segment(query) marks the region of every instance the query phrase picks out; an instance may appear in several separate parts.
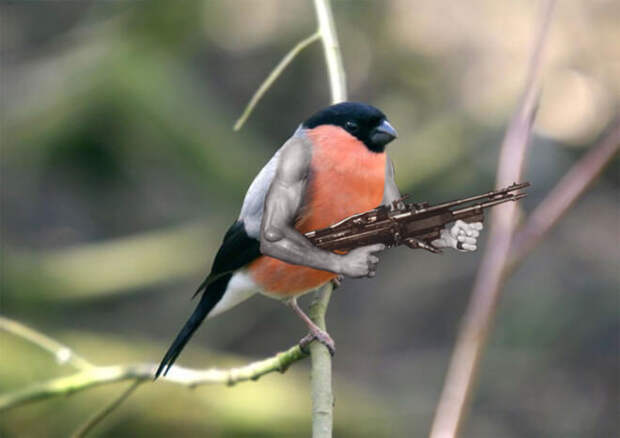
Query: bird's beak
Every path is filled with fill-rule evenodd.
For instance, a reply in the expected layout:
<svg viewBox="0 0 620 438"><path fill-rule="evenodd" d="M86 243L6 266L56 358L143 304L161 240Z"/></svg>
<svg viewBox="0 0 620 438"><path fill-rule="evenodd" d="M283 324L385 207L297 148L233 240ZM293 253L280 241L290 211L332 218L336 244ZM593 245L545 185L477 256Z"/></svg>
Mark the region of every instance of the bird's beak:
<svg viewBox="0 0 620 438"><path fill-rule="evenodd" d="M381 124L374 129L371 134L371 139L372 143L378 146L382 147L384 146L396 138L397 138L397 132L386 119Z"/></svg>

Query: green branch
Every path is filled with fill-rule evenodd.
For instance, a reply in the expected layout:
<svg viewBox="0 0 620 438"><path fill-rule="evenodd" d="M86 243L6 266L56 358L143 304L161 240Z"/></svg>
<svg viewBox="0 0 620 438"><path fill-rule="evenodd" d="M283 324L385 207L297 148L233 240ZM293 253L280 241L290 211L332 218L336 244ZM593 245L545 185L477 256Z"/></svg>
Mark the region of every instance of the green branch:
<svg viewBox="0 0 620 438"><path fill-rule="evenodd" d="M325 346L317 342L313 342L310 347L312 364L312 412L313 438L328 438L332 437L333 421L333 412L332 369L331 355ZM327 66L332 104L347 101L346 78L330 2L329 0L314 0L315 8ZM310 317L321 329L326 330L325 316L333 288L332 282L319 290L310 310Z"/></svg>
<svg viewBox="0 0 620 438"><path fill-rule="evenodd" d="M16 391L0 395L0 412L14 408L18 406L55 397L71 395L78 392L98 386L124 381L145 382L153 379L157 364L135 364L131 365L95 366L71 375L53 379L32 385ZM173 366L165 377L160 377L158 381L176 384L192 388L198 386L208 384L222 384L231 385L250 380L256 380L264 375L274 372L285 372L290 365L308 356L299 346L295 345L287 350L267 359L256 361L238 368L198 370L177 366Z"/></svg>
<svg viewBox="0 0 620 438"><path fill-rule="evenodd" d="M331 437L333 425L333 406L332 375L331 354L326 346L318 342L313 342L310 347L312 366L311 376L312 384L312 429L314 438ZM310 307L309 316L322 330L326 330L326 325L325 316L333 288L332 284L330 283L317 292L313 302Z"/></svg>

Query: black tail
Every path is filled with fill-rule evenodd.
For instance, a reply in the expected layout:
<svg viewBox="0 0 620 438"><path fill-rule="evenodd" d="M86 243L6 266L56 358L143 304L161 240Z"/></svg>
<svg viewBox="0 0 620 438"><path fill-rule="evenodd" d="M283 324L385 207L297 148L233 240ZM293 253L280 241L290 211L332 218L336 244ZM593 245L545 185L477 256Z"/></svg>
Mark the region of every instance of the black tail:
<svg viewBox="0 0 620 438"><path fill-rule="evenodd" d="M175 339L162 360L155 374L155 379L159 377L162 373L165 375L173 364L193 334L208 314L221 299L233 274L229 273L215 280L207 285L201 298L196 308ZM202 284L198 292L203 288Z"/></svg>

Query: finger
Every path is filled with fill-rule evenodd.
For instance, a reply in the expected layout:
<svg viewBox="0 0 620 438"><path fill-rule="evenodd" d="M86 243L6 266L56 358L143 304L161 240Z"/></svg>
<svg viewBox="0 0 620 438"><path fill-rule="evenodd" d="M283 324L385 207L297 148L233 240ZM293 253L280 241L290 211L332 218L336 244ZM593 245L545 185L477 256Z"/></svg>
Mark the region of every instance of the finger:
<svg viewBox="0 0 620 438"><path fill-rule="evenodd" d="M370 245L362 248L366 251L366 252L371 253L383 251L386 247L386 245L384 244L373 244L375 245Z"/></svg>
<svg viewBox="0 0 620 438"><path fill-rule="evenodd" d="M476 237L479 235L479 231L477 230L482 229L477 226L473 226L476 224L467 224L466 227L462 228L463 231L465 235L469 236ZM481 227L481 223L476 223L479 224Z"/></svg>
<svg viewBox="0 0 620 438"><path fill-rule="evenodd" d="M473 236L473 232L478 232L469 224L467 224L463 229L463 234L469 236Z"/></svg>
<svg viewBox="0 0 620 438"><path fill-rule="evenodd" d="M463 236L459 236L457 240L460 242L462 242L464 244L470 244L475 245L476 243L476 238Z"/></svg>
<svg viewBox="0 0 620 438"><path fill-rule="evenodd" d="M476 223L471 223L470 226L476 230L480 231L481 230L483 229L483 225L482 222L474 222Z"/></svg>
<svg viewBox="0 0 620 438"><path fill-rule="evenodd" d="M369 255L368 259L371 264L378 264L379 260L379 258L373 255Z"/></svg>
<svg viewBox="0 0 620 438"><path fill-rule="evenodd" d="M453 238L457 238L459 235L463 235L464 233L463 229L458 225L455 224L450 230L450 234Z"/></svg>
<svg viewBox="0 0 620 438"><path fill-rule="evenodd" d="M376 271L372 270L370 271L369 271L367 276L371 278L374 277L375 277L376 273Z"/></svg>
<svg viewBox="0 0 620 438"><path fill-rule="evenodd" d="M477 248L477 246L473 244L471 244L463 243L462 246L464 250L471 251L475 251Z"/></svg>

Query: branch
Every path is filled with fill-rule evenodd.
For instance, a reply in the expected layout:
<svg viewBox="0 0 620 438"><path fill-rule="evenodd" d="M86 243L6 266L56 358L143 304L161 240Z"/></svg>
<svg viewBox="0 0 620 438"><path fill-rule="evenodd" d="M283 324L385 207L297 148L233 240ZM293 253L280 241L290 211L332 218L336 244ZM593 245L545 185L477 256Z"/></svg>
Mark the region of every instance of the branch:
<svg viewBox="0 0 620 438"><path fill-rule="evenodd" d="M242 114L236 122L233 129L235 131L240 130L251 114L254 108L260 100L272 85L285 69L294 59L299 53L314 42L321 38L321 34L317 31L317 32L297 43L282 59L271 72L259 87L250 100Z"/></svg>
<svg viewBox="0 0 620 438"><path fill-rule="evenodd" d="M68 364L79 370L86 370L92 368L94 365L74 352L68 347L49 337L26 326L14 320L0 316L0 329L4 330L22 338L34 344L52 354L59 364Z"/></svg>
<svg viewBox="0 0 620 438"><path fill-rule="evenodd" d="M313 342L310 346L312 369L311 377L312 383L312 429L314 438L328 437L332 437L333 417L333 410L332 375L331 356L329 351L326 346L318 342ZM310 307L309 316L322 330L326 330L326 325L325 316L333 288L331 281L330 283L317 292L314 300Z"/></svg>
<svg viewBox="0 0 620 438"><path fill-rule="evenodd" d="M332 12L329 0L314 0L315 9L324 50L330 83L331 99L333 104L348 100L347 99L346 82L346 78L342 60L340 48L337 36Z"/></svg>
<svg viewBox="0 0 620 438"><path fill-rule="evenodd" d="M508 261L512 235L516 226L517 205L505 205L495 209L491 216L489 238L485 252L474 284L472 293L451 360L430 433L430 438L449 438L458 436L463 421L465 417L483 350L496 309L496 306L505 276L505 268ZM510 123L501 146L496 183L498 187L520 179L537 103L541 58L550 23L555 0L545 0L540 25L534 41L534 49L529 61L528 74L521 102Z"/></svg>
<svg viewBox="0 0 620 438"><path fill-rule="evenodd" d="M94 387L124 381L144 382L152 380L157 364L147 364L142 364L107 366L95 366L72 375L53 379L40 383L0 396L0 412L8 410L24 404L60 396L67 396ZM250 380L256 380L264 375L277 371L282 373L286 371L290 365L308 356L299 346L295 345L284 352L279 353L272 357L251 363L241 367L222 370L218 369L198 370L181 367L176 365L172 367L166 376L159 377L158 381L172 383L192 388L200 385L211 384L224 384L231 385Z"/></svg>
<svg viewBox="0 0 620 438"><path fill-rule="evenodd" d="M273 69L254 94L241 115L234 125L233 130L236 131L240 130L247 120L260 100L281 74L300 52L317 40L322 40L330 84L331 98L332 103L337 103L347 100L346 85L346 78L332 12L329 0L314 0L315 10L317 16L318 30L313 34L297 43L282 59Z"/></svg>
<svg viewBox="0 0 620 438"><path fill-rule="evenodd" d="M99 423L114 410L122 404L137 388L142 383L138 381L135 381L117 397L115 398L109 403L103 407L101 411L98 412L83 424L72 436L72 438L83 438Z"/></svg>
<svg viewBox="0 0 620 438"><path fill-rule="evenodd" d="M318 342L313 342L310 347L312 363L312 412L313 438L331 438L333 425L333 404L331 355L326 347ZM347 101L346 81L337 34L329 0L314 0L315 8L327 66L332 104ZM325 316L333 288L331 282L318 291L310 310L310 317L321 329L325 330Z"/></svg>
<svg viewBox="0 0 620 438"><path fill-rule="evenodd" d="M539 244L548 232L594 181L615 156L620 148L620 118L613 123L609 133L586 153L563 177L555 187L531 214L523 227L518 231L513 239L509 264L511 270L530 253L529 252Z"/></svg>

